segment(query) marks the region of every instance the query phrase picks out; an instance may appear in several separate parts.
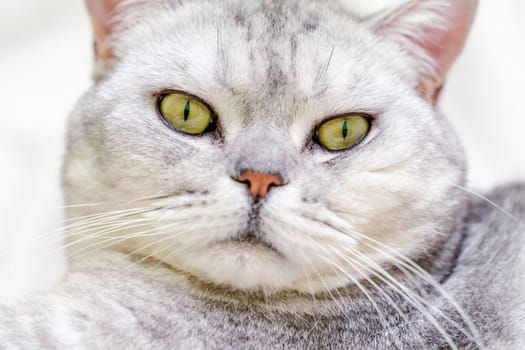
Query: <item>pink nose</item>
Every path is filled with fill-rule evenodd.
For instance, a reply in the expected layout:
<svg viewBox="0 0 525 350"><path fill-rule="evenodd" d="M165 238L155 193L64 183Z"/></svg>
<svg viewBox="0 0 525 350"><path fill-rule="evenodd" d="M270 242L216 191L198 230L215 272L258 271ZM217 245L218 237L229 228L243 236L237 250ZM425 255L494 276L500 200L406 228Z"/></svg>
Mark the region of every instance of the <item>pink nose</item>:
<svg viewBox="0 0 525 350"><path fill-rule="evenodd" d="M250 194L253 198L257 199L264 198L267 194L272 186L279 186L283 185L283 181L278 175L259 173L251 171L245 171L239 176L238 181L248 184Z"/></svg>

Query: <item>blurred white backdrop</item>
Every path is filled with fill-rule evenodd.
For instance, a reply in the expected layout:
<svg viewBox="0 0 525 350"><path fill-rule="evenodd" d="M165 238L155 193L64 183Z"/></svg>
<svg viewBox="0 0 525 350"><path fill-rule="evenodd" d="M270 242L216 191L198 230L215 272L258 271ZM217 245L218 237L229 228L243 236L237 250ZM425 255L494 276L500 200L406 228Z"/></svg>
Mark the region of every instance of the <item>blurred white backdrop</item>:
<svg viewBox="0 0 525 350"><path fill-rule="evenodd" d="M59 0L38 1L34 0L19 0L10 2L4 1L0 6L0 261L1 296L14 296L21 291L48 285L60 274L62 265L61 254L54 249L61 244L59 232L52 232L58 227L57 222L61 219L60 210L53 209L61 205L59 169L63 152L64 126L65 120L79 95L89 87L92 52L91 34L88 19L85 14L83 1ZM47 239L35 239L40 235L48 234Z"/></svg>
<svg viewBox="0 0 525 350"><path fill-rule="evenodd" d="M61 244L59 233L53 231L59 225L61 200L59 170L62 157L65 119L79 96L89 87L92 56L92 40L83 0L19 0L1 3L0 8L0 279L0 296L16 296L18 292L48 286L62 271L62 258L53 247ZM481 0L480 8L469 43L463 55L454 67L442 97L441 106L453 123L464 142L470 163L469 186L478 189L486 189L498 183L525 178L525 110L525 66L525 2L521 0ZM359 3L365 12L400 0L346 0ZM49 239L37 239L46 233Z"/></svg>

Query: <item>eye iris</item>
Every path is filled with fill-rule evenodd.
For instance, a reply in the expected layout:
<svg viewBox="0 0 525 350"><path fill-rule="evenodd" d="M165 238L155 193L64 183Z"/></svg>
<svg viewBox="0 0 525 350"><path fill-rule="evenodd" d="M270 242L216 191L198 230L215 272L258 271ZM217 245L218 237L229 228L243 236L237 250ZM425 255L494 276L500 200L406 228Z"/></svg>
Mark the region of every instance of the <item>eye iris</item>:
<svg viewBox="0 0 525 350"><path fill-rule="evenodd" d="M213 124L213 119L212 114L209 108L198 100L184 94L178 93L170 93L162 97L159 104L159 111L165 121L171 125L174 128L185 133L193 135L198 135L210 130L210 128Z"/></svg>
<svg viewBox="0 0 525 350"><path fill-rule="evenodd" d="M353 146L359 142L365 137L369 130L370 126L368 119L362 116L354 115L350 115L330 120L322 124L318 129L316 135L319 144L328 150L333 151L339 151L347 149Z"/></svg>

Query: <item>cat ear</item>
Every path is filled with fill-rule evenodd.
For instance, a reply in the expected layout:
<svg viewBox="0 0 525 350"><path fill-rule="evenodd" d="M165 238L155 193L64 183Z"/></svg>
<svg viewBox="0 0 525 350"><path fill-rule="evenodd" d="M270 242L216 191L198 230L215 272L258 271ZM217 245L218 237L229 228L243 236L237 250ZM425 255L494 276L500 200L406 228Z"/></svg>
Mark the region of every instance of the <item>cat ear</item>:
<svg viewBox="0 0 525 350"><path fill-rule="evenodd" d="M418 76L417 88L424 97L433 103L437 101L443 82L448 71L463 47L474 17L477 6L477 0L410 0L405 4L391 11L374 16L370 21L373 27L380 35L396 42L415 59L414 63Z"/></svg>
<svg viewBox="0 0 525 350"><path fill-rule="evenodd" d="M87 8L90 15L94 33L95 49L95 71L94 73L95 79L101 78L112 66L116 59L115 45L119 32L124 30L124 20L128 21L138 19L132 15L140 15L139 7L144 7L148 4L148 0L86 0Z"/></svg>
<svg viewBox="0 0 525 350"><path fill-rule="evenodd" d="M94 34L95 64L95 79L103 75L105 71L109 69L114 59L114 52L111 44L110 37L115 30L117 25L116 16L116 9L123 0L86 0L87 8L90 16Z"/></svg>

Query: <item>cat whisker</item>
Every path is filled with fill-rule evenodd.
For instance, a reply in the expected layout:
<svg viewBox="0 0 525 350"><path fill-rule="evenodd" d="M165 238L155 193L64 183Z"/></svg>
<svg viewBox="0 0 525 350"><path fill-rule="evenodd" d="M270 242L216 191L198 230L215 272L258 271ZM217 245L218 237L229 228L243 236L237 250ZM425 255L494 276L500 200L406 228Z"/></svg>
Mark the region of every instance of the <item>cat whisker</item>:
<svg viewBox="0 0 525 350"><path fill-rule="evenodd" d="M56 225L68 222L74 222L71 225L62 227L60 230L66 230L74 226L78 222L84 222L84 219L90 219L99 218L115 214L132 215L147 213L156 211L162 209L162 207L158 207L152 202L154 208L143 207L126 208L100 212L83 216L72 217L55 223ZM77 204L61 207L58 209L73 207L106 206L110 205L113 206L118 206L147 201L156 201L169 198L173 200L176 198L176 193L165 195L157 195L140 198L132 200L104 202L99 203ZM170 209L177 209L188 204L180 206L172 204Z"/></svg>
<svg viewBox="0 0 525 350"><path fill-rule="evenodd" d="M135 199L125 200L116 200L99 202L79 203L53 207L49 208L41 209L41 211L50 211L67 209L78 208L85 208L101 206L116 206L123 205L140 202L157 200L171 197L177 195L177 193L173 193L169 194L162 194L147 196Z"/></svg>
<svg viewBox="0 0 525 350"><path fill-rule="evenodd" d="M375 278L376 277L388 286L412 305L434 326L452 348L456 349L457 348L450 336L440 324L436 318L426 309L426 306L433 306L394 278L390 273L374 263L363 254L350 247L345 247L348 252L371 266L369 270ZM457 329L463 332L465 335L469 336L471 335L458 324L443 314L441 310L437 309L433 309L440 313L442 317L446 319L450 323ZM411 321L405 319L406 323Z"/></svg>
<svg viewBox="0 0 525 350"><path fill-rule="evenodd" d="M62 250L79 244L80 243L91 240L95 238L97 239L95 242L79 249L75 250L72 255L68 255L68 259L74 255L82 256L84 255L78 255L78 253L84 251L89 251L91 254L91 248L92 248L109 241L118 241L116 244L130 238L130 236L125 234L117 236L110 236L106 237L102 234L115 233L119 233L121 229L125 228L127 230L144 226L148 224L141 224L125 227L129 224L120 224L102 231L98 231L92 234L84 234L78 239L69 243L59 248ZM146 232L151 232L154 230L143 231ZM100 250L106 247L105 246L98 250ZM99 239L103 239L102 243ZM110 246L114 244L108 245Z"/></svg>
<svg viewBox="0 0 525 350"><path fill-rule="evenodd" d="M97 213L76 217L74 217L55 223L55 225L68 222L70 223L54 230L46 232L30 239L24 242L30 244L42 239L46 239L51 236L57 236L53 241L58 241L63 240L62 234L66 232L68 236L73 236L88 229L97 228L120 220L127 217L144 214L157 211L161 209L157 207L152 208L138 207L137 208L121 209ZM164 197L155 196L157 197L148 197L147 200L163 198ZM172 205L171 209L175 209L179 206Z"/></svg>
<svg viewBox="0 0 525 350"><path fill-rule="evenodd" d="M308 286L310 290L310 294L312 295L314 303L315 303L316 299L315 297L315 293L310 277L310 273L306 272L305 261L309 261L303 251L299 249L298 251L302 256L304 259L305 260L301 261L301 268L305 277L307 281ZM309 264L309 267L311 267L311 264Z"/></svg>
<svg viewBox="0 0 525 350"><path fill-rule="evenodd" d="M128 234L122 234L118 236L108 238L102 241L103 242L98 241L88 246L74 252L74 254L69 256L70 257L74 256L78 258L87 254L91 254L97 251L99 251L121 243L127 240L133 238L142 237L149 236L147 237L162 235L167 234L161 231L172 226L176 225L176 223L172 223L157 227L144 231ZM155 244L173 237L172 235L167 236L149 245ZM99 246L97 245L108 243L106 242L112 242L99 248L93 252L92 248ZM86 251L88 252L80 255L77 254L82 251ZM146 249L146 246L141 248Z"/></svg>
<svg viewBox="0 0 525 350"><path fill-rule="evenodd" d="M392 307L397 314L401 317L405 324L409 324L415 322L410 320L405 313L401 310L397 304L387 292L376 283L374 281L370 276L376 276L377 278L377 273L367 264L363 262L359 262L358 260L352 259L352 263L354 264L354 267L362 277L364 279L377 290L388 304ZM421 339L418 339L421 344L421 347L424 348L424 344L423 344ZM389 323L385 329L391 328ZM384 282L382 278L379 279ZM343 249L347 248L343 246ZM358 265L361 268L357 268Z"/></svg>
<svg viewBox="0 0 525 350"><path fill-rule="evenodd" d="M477 330L468 316L460 306L446 293L442 289L432 276L431 276L418 265L407 258L411 262L410 264L404 263L408 269L413 271L418 277L428 281L429 284L433 286L435 290L439 292L455 309L465 322L471 333L468 332L458 324L438 309L442 316L444 318L459 329L466 335L473 338L478 344L480 344L478 332ZM311 214L313 215L306 217L318 223L329 227L337 232L341 233L345 236L348 236L358 240L363 235L357 234L352 234L353 230L348 231L341 228L337 225L326 219L318 219L315 213ZM397 264L399 263L398 259L373 245L367 244L373 249L379 252ZM409 295L413 295L416 297L416 301L426 303L426 301L409 291ZM401 266L396 266L408 276L413 276ZM432 308L436 309L433 305L427 304ZM387 277L391 277L389 273ZM403 289L407 292L406 288ZM416 267L410 266L415 265Z"/></svg>
<svg viewBox="0 0 525 350"><path fill-rule="evenodd" d="M114 237L112 238L107 238L100 240L98 240L94 243L80 249L74 251L66 256L66 259L70 259L74 258L77 259L89 255L91 255L97 252L115 245L121 242L126 239L118 237ZM106 243L110 242L110 244ZM80 242L75 242L78 243Z"/></svg>
<svg viewBox="0 0 525 350"><path fill-rule="evenodd" d="M58 223L64 223L71 222L73 223L64 227L65 229L72 228L77 223L82 223L89 222L93 220L100 219L107 217L118 216L118 217L123 216L128 216L146 213L152 210L144 207L135 208L123 209L108 211L99 212L92 214L81 216L73 217L64 220Z"/></svg>
<svg viewBox="0 0 525 350"><path fill-rule="evenodd" d="M411 276L406 269L410 270L412 272L418 277L430 284L433 288L443 296L458 313L469 329L470 333L465 330L454 321L444 314L438 309L442 316L453 325L458 327L458 329L478 343L480 343L479 339L481 339L477 330L470 318L466 313L448 293L446 293L436 280L425 271L415 262L391 248L366 236L353 231L344 230L330 224L331 228L346 235L364 239L378 245L383 248L381 249L368 243L360 241L370 248L382 254L395 264L395 266L408 276ZM429 303L418 296L415 297L424 303ZM392 251L394 255L385 252L384 249ZM329 225L328 221L324 220L319 222ZM391 275L385 271L385 277L389 278ZM400 257L406 261L401 261L396 256ZM376 264L377 267L384 271L384 270ZM356 252L362 256L362 254L354 250ZM429 306L435 308L432 304ZM397 283L395 279L393 283Z"/></svg>
<svg viewBox="0 0 525 350"><path fill-rule="evenodd" d="M108 237L100 241L96 241L96 242L81 249L75 250L72 254L68 255L68 258L74 258L72 257L78 258L95 253L108 248L119 244L131 238L128 236L124 235L122 236ZM110 242L109 245L105 243ZM150 236L154 236L151 233ZM96 247L98 249L92 249ZM77 254L81 252L85 253ZM148 230L147 232L152 231ZM157 234L158 235L161 233Z"/></svg>
<svg viewBox="0 0 525 350"><path fill-rule="evenodd" d="M125 216L120 216L108 217L98 221L94 220L83 224L79 223L69 226L64 227L58 230L50 231L27 240L23 243L30 244L39 240L46 239L46 242L52 243L64 240L63 230L64 231L70 229L69 233L70 237L83 234L84 233L92 231L99 228L104 227L103 224L107 226L111 224L115 225L116 223L123 222L121 218ZM64 249L61 247L53 250L47 253L52 254ZM5 254L9 254L10 250L6 250L0 256ZM142 219L135 219L130 222L137 222Z"/></svg>
<svg viewBox="0 0 525 350"><path fill-rule="evenodd" d="M428 313L423 304L427 302L420 298L407 288L404 286L400 287L399 282L394 280L392 284L392 276L382 269L380 271L385 273L387 278L391 280L383 278L381 275L378 275L383 282L389 285L408 301L424 315L426 315L429 320L442 335L445 339L450 338L446 332L442 328L434 317ZM313 216L308 218L328 227L329 227L339 233L342 233L346 236L351 236L349 233L341 231L338 227L331 225L328 220L320 220ZM342 267L339 271L343 272L355 285L355 277L348 275ZM460 330L463 328L448 317L451 324L456 325ZM470 335L468 332L463 329L465 334ZM342 256L346 261L347 257ZM448 316L442 315L446 318ZM326 246L326 243L322 244Z"/></svg>
<svg viewBox="0 0 525 350"><path fill-rule="evenodd" d="M69 236L81 235L83 231L86 232L98 230L98 232L102 232L102 230L113 227L120 224L143 222L150 221L142 218L130 219L124 219L124 217L119 217L117 218L111 218L98 221L81 226L68 231Z"/></svg>
<svg viewBox="0 0 525 350"><path fill-rule="evenodd" d="M411 276L415 276L425 281L451 305L465 323L469 331L468 331L444 314L441 310L418 296L416 296L420 301L428 305L436 311L440 312L442 317L446 319L449 323L453 325L460 331L467 336L472 338L472 340L479 343L481 338L479 335L477 328L473 323L470 317L456 301L453 297L448 294L430 274L422 269L418 264L414 262L407 264L401 261L395 257L372 245L367 243L364 244L370 248L384 255L401 271L408 277ZM410 275L409 271L413 273L415 275ZM377 267L383 269L378 265L376 264ZM404 257L404 255L397 253L398 254ZM481 344L479 348L483 348Z"/></svg>
<svg viewBox="0 0 525 350"><path fill-rule="evenodd" d="M33 243L39 240L48 238L50 236L55 236L62 233L67 231L74 232L79 229L85 229L115 219L119 219L123 217L139 214L145 211L143 209L139 210L134 209L127 211L109 212L98 214L90 215L89 219L81 220L68 225L62 227L58 229L46 232L30 239L24 242L27 243ZM61 236L56 239L60 240L64 238ZM77 218L73 218L69 220L72 221Z"/></svg>
<svg viewBox="0 0 525 350"><path fill-rule="evenodd" d="M383 326L388 326L384 313L380 309L376 302L371 295L367 289L355 277L350 274L342 267L337 264L333 261L321 255L316 254L318 258L319 258L329 265L333 269L338 271L351 280L354 285L358 287L365 296L370 302L377 313ZM346 258L341 255L337 250L330 246L331 250L335 253L347 263L349 264L352 269L356 269L351 259Z"/></svg>
<svg viewBox="0 0 525 350"><path fill-rule="evenodd" d="M163 258L155 265L153 269L155 270L159 268L162 265L168 262L169 259L176 255L185 250L181 247L177 248L179 249L175 249L169 254ZM185 268L182 269L185 270Z"/></svg>
<svg viewBox="0 0 525 350"><path fill-rule="evenodd" d="M305 265L304 261L308 261L303 251L299 249L298 251L302 256L304 259L301 263L301 269L307 281L308 287L310 290L310 294L312 298L313 305L317 304L317 301L311 279L310 278L310 273L306 271ZM313 316L314 322L312 326L312 329L316 329L318 324L318 320L315 314Z"/></svg>
<svg viewBox="0 0 525 350"><path fill-rule="evenodd" d="M326 80L330 78L327 75L328 70L332 61L333 55L335 51L335 47L332 48L325 63L320 66L314 79L313 86L312 84L314 93L313 95L317 97L322 95L324 93L330 88L333 83L332 81L330 85Z"/></svg>
<svg viewBox="0 0 525 350"><path fill-rule="evenodd" d="M517 223L522 224L521 220L510 213L498 204L479 193L473 190L463 186L457 184L449 183L449 185L461 190L464 192L484 201L492 206L511 219Z"/></svg>
<svg viewBox="0 0 525 350"><path fill-rule="evenodd" d="M317 277L317 278L324 288L326 294L333 300L336 307L340 310L340 314L345 317L348 317L348 315L345 311L346 309L346 305L344 299L341 294L339 290L333 290L339 297L338 299L332 292L333 289L327 285L325 280L321 274L319 268L313 264L308 263L308 267L311 268ZM287 226L292 227L295 225L290 225L290 221L283 220L276 218L270 219L282 225L286 225ZM309 261L306 257L304 253L299 249L296 251L301 253L304 258L305 263ZM294 232L299 230L290 230L290 232ZM311 283L309 287L313 289ZM313 293L313 297L315 298L315 293ZM302 264L303 268L304 270L304 264ZM306 277L309 278L308 275L307 273ZM299 232L303 232L300 229Z"/></svg>
<svg viewBox="0 0 525 350"><path fill-rule="evenodd" d="M324 287L325 291L330 297L336 306L339 310L341 315L347 315L345 311L346 311L345 305L340 303L342 301L341 298L341 294L340 296L339 294L340 298L336 298L332 292L332 290L326 283L324 279L321 274L320 274L318 269L314 269L314 271L318 278L320 282Z"/></svg>
<svg viewBox="0 0 525 350"><path fill-rule="evenodd" d="M410 322L405 314L397 305L388 293L385 292L378 284L374 282L366 272L373 272L370 266L366 264L362 263L357 260L353 259L343 255L333 246L329 245L330 248L341 258L346 260L350 259L351 264L352 268L356 270L361 276L365 280L377 290L382 296L394 309L406 323ZM348 248L343 245L343 249Z"/></svg>
<svg viewBox="0 0 525 350"><path fill-rule="evenodd" d="M415 296L415 294L405 287L401 285L401 290L399 282L397 286L395 286L386 279L376 273L373 274L388 285L406 300L412 304L420 313L426 317L429 321L438 331L452 348L453 349L457 349L449 334L448 334L434 317L429 313ZM339 271L343 273L346 276L359 288L360 284L356 283L356 279L348 273L342 268L339 267ZM354 260L352 260L342 255L336 249L332 247L337 254L354 268L355 268ZM377 311L382 323L386 323L385 317L374 302L376 311ZM396 282L390 274L385 271L387 277ZM365 296L372 302L367 292ZM327 262L335 265L333 261L328 260ZM318 256L319 258L323 258L322 256ZM336 230L336 228L331 228Z"/></svg>
<svg viewBox="0 0 525 350"><path fill-rule="evenodd" d="M160 248L138 259L133 263L128 265L125 269L128 270L142 263L151 258L153 258L158 254L166 250L171 249L172 249L172 245L167 245L165 246ZM147 245L149 246L153 246L172 238L170 235L169 237L165 237L156 241ZM127 254L126 253L126 257L132 256L141 251L147 248L143 247Z"/></svg>
<svg viewBox="0 0 525 350"><path fill-rule="evenodd" d="M134 220L117 220L107 223L103 223L106 225L98 224L96 226L86 227L82 227L75 230L68 234L68 237L72 237L79 236L80 238L71 241L51 252L53 253L57 251L63 250L69 247L94 238L100 239L104 239L113 238L113 236L105 236L105 234L110 234L114 232L119 232L121 229L126 227L128 229L144 226L147 220L141 219L136 219ZM58 237L57 240L63 240L65 237ZM133 226L126 226L131 225Z"/></svg>
<svg viewBox="0 0 525 350"><path fill-rule="evenodd" d="M328 247L340 258L350 265L350 267L358 272L362 277L365 280L377 290L406 323L410 323L405 313L401 311L397 305L389 295L379 286L361 269L357 266L363 267L366 271L370 271L370 267L364 265L358 261L343 255L334 246L327 244ZM387 321L385 315L379 307L365 287L353 276L344 269L336 264L332 260L324 258L323 256L317 256L327 263L333 266L350 280L362 291L377 312L380 321L384 329L389 329L390 325Z"/></svg>
<svg viewBox="0 0 525 350"><path fill-rule="evenodd" d="M150 221L146 219L130 219L126 220L118 219L116 220L106 221L88 225L84 227L80 227L76 229L69 232L68 237L81 236L103 237L103 235L109 231L113 231L114 228L118 228L130 224L138 224L142 225Z"/></svg>
<svg viewBox="0 0 525 350"><path fill-rule="evenodd" d="M163 232L159 234L164 234L167 236L161 239L142 246L139 248L133 251L126 254L126 257L134 255L148 248L157 244L173 238L175 234L167 234ZM169 227L173 226L169 224L162 226L157 230L164 230ZM140 235L141 238L144 235Z"/></svg>

